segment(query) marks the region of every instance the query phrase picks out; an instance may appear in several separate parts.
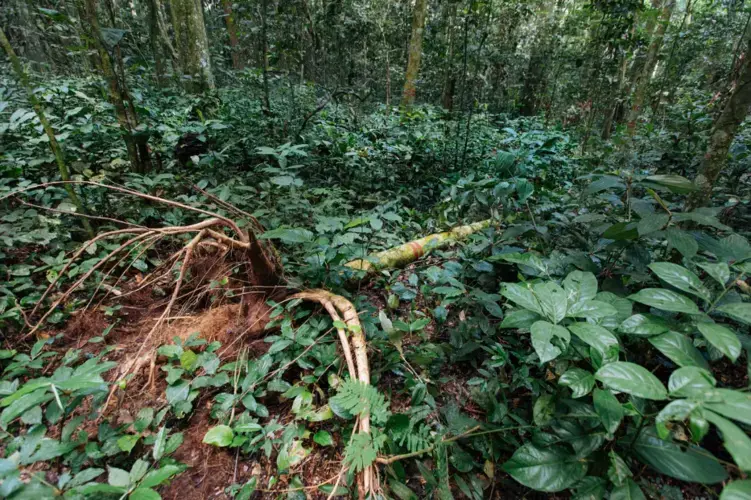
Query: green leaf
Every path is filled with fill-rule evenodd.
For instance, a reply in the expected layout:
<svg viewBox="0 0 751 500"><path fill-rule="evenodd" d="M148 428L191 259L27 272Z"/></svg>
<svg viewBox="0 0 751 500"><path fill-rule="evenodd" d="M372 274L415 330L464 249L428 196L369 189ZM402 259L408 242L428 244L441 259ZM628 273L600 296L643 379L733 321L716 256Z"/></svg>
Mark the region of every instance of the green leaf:
<svg viewBox="0 0 751 500"><path fill-rule="evenodd" d="M591 372L578 368L571 368L564 373L560 378L558 382L560 385L568 387L572 390L572 398L577 398L582 397L589 393L593 389L595 382L594 376Z"/></svg>
<svg viewBox="0 0 751 500"><path fill-rule="evenodd" d="M619 349L619 341L611 332L600 326L582 322L569 325L568 329L581 340L599 352L602 355L604 362L617 361Z"/></svg>
<svg viewBox="0 0 751 500"><path fill-rule="evenodd" d="M35 406L43 404L53 399L54 395L45 388L22 395L20 398L14 400L0 415L0 427L7 428L8 424L27 411ZM46 386L49 386L49 382L47 382ZM5 399L9 401L11 397Z"/></svg>
<svg viewBox="0 0 751 500"><path fill-rule="evenodd" d="M556 324L565 318L567 309L567 297L566 293L560 286L553 282L548 282L540 284L534 285L532 290L539 303L543 315L547 317L550 321Z"/></svg>
<svg viewBox="0 0 751 500"><path fill-rule="evenodd" d="M725 327L718 324L708 323L698 323L697 327L710 344L720 351L732 361L735 362L741 353L741 343L735 332Z"/></svg>
<svg viewBox="0 0 751 500"><path fill-rule="evenodd" d="M698 314L699 310L695 303L686 297L666 289L647 288L629 296L630 300L637 302L666 311L677 312L692 314Z"/></svg>
<svg viewBox="0 0 751 500"><path fill-rule="evenodd" d="M665 320L657 316L646 314L635 314L622 322L617 331L631 335L644 336L651 336L660 334L669 331L669 325Z"/></svg>
<svg viewBox="0 0 751 500"><path fill-rule="evenodd" d="M513 283L503 283L501 290L501 295L523 308L543 316L543 312L539 302L532 290L526 286Z"/></svg>
<svg viewBox="0 0 751 500"><path fill-rule="evenodd" d="M278 239L286 243L303 243L312 241L314 238L314 234L309 230L302 228L278 228L273 230L267 231L259 236L260 239Z"/></svg>
<svg viewBox="0 0 751 500"><path fill-rule="evenodd" d="M699 404L693 401L684 399L680 399L672 402L665 406L658 414L655 421L655 425L658 435L662 439L668 439L670 432L666 424L670 421L683 421L689 418L693 412L699 408Z"/></svg>
<svg viewBox="0 0 751 500"><path fill-rule="evenodd" d="M746 472L751 471L751 440L746 433L737 426L731 422L711 411L707 411L704 415L705 418L719 429L722 434L724 445L740 469Z"/></svg>
<svg viewBox="0 0 751 500"><path fill-rule="evenodd" d="M668 175L654 175L646 177L646 181L658 184L667 188L672 192L680 194L684 194L689 193L698 189L694 183L688 179L679 175L670 174Z"/></svg>
<svg viewBox="0 0 751 500"><path fill-rule="evenodd" d="M605 238L617 241L632 240L638 238L639 235L636 222L620 222L611 226L603 233L602 237Z"/></svg>
<svg viewBox="0 0 751 500"><path fill-rule="evenodd" d="M730 278L730 270L727 264L723 262L719 263L709 263L705 262L703 263L697 263L696 265L702 268L722 286L724 287L727 282Z"/></svg>
<svg viewBox="0 0 751 500"><path fill-rule="evenodd" d="M562 353L562 349L551 342L554 338L561 339L566 346L570 340L570 335L567 329L561 326L552 324L545 321L537 321L530 327L532 344L539 358L541 363L545 363L555 358Z"/></svg>
<svg viewBox="0 0 751 500"><path fill-rule="evenodd" d="M155 490L148 488L139 487L130 493L128 497L129 500L161 500L161 497Z"/></svg>
<svg viewBox="0 0 751 500"><path fill-rule="evenodd" d="M684 444L680 446L671 442L660 439L651 429L644 428L633 443L633 449L640 461L649 465L658 472L683 481L713 484L726 480L727 473L714 456L708 451L697 446ZM625 444L629 443L631 438L626 438Z"/></svg>
<svg viewBox="0 0 751 500"><path fill-rule="evenodd" d="M669 245L679 251L685 258L690 259L696 255L698 251L698 244L695 238L689 233L685 231L673 228L669 228L666 232L666 235Z"/></svg>
<svg viewBox="0 0 751 500"><path fill-rule="evenodd" d="M366 468L376 461L378 449L372 439L372 435L361 432L353 435L345 450L344 463L350 465L356 473Z"/></svg>
<svg viewBox="0 0 751 500"><path fill-rule="evenodd" d="M505 315L500 326L501 328L518 329L529 329L533 323L541 319L541 317L538 313L525 309L520 309L509 312Z"/></svg>
<svg viewBox="0 0 751 500"><path fill-rule="evenodd" d="M516 264L530 267L539 272L547 272L547 267L539 256L535 254L527 252L528 253L505 253L492 256L489 260L494 261L500 260Z"/></svg>
<svg viewBox="0 0 751 500"><path fill-rule="evenodd" d="M566 313L567 317L582 318L601 319L615 316L619 313L614 306L605 302L594 300L590 300L586 301L583 301L570 305Z"/></svg>
<svg viewBox="0 0 751 500"><path fill-rule="evenodd" d="M738 321L751 326L751 303L739 303L732 303L724 304L716 308L717 311L721 312Z"/></svg>
<svg viewBox="0 0 751 500"><path fill-rule="evenodd" d="M641 218L638 223L637 228L639 236L644 236L658 231L667 225L670 219L669 215L661 213L657 214L650 214L649 216Z"/></svg>
<svg viewBox="0 0 751 500"><path fill-rule="evenodd" d="M615 487L610 495L609 500L647 500L639 486L631 479L629 478L620 486Z"/></svg>
<svg viewBox="0 0 751 500"><path fill-rule="evenodd" d="M108 484L112 486L119 487L127 488L130 484L130 477L128 472L122 469L117 468L108 466Z"/></svg>
<svg viewBox="0 0 751 500"><path fill-rule="evenodd" d="M203 439L203 443L213 445L219 447L225 447L230 445L233 441L234 435L232 428L226 425L217 425L208 430Z"/></svg>
<svg viewBox="0 0 751 500"><path fill-rule="evenodd" d="M198 355L194 352L189 349L183 352L180 357L180 364L182 368L190 372L191 372L196 368L196 364L198 360Z"/></svg>
<svg viewBox="0 0 751 500"><path fill-rule="evenodd" d="M167 430L166 426L161 427L156 436L152 452L153 459L157 461L161 459L164 453L168 430Z"/></svg>
<svg viewBox="0 0 751 500"><path fill-rule="evenodd" d="M117 444L120 449L128 454L134 448L138 441L140 437L139 435L124 435L117 440Z"/></svg>
<svg viewBox="0 0 751 500"><path fill-rule="evenodd" d="M672 286L686 292L697 296L709 302L711 298L710 292L703 284L699 277L687 269L679 265L668 262L657 262L649 265L649 268L661 279Z"/></svg>
<svg viewBox="0 0 751 500"><path fill-rule="evenodd" d="M728 389L715 389L712 393L714 401L719 397L719 402L705 402L705 407L728 418L739 421L747 425L751 425L751 394L743 393Z"/></svg>
<svg viewBox="0 0 751 500"><path fill-rule="evenodd" d="M689 398L701 395L713 389L717 382L708 370L693 366L688 366L674 371L670 376L668 384L668 388L671 395L677 397L685 397Z"/></svg>
<svg viewBox="0 0 751 500"><path fill-rule="evenodd" d="M663 400L667 398L667 391L662 383L654 375L644 368L636 364L628 362L614 362L606 365L599 369L595 374L595 378L612 389L646 399L655 400Z"/></svg>
<svg viewBox="0 0 751 500"><path fill-rule="evenodd" d="M556 492L564 490L572 486L586 475L587 467L586 462L579 460L562 447L553 446L545 448L539 448L531 443L526 443L515 451L514 455L503 465L503 469L521 484L538 491L551 492Z"/></svg>
<svg viewBox="0 0 751 500"><path fill-rule="evenodd" d="M605 428L610 434L614 434L620 425L624 415L624 411L622 406L610 390L595 389L593 396L593 402L595 410Z"/></svg>
<svg viewBox="0 0 751 500"><path fill-rule="evenodd" d="M334 440L329 432L322 430L318 430L320 431L316 432L313 438L314 442L322 446L334 446Z"/></svg>
<svg viewBox="0 0 751 500"><path fill-rule="evenodd" d="M186 467L178 465L164 465L164 466L149 472L141 482L139 486L145 488L149 488L157 486L163 483L171 477L184 471Z"/></svg>
<svg viewBox="0 0 751 500"><path fill-rule="evenodd" d="M568 303L573 304L594 299L597 293L598 284L595 275L590 272L577 271L570 272L563 281L563 286L567 296Z"/></svg>
<svg viewBox="0 0 751 500"><path fill-rule="evenodd" d="M672 361L681 367L690 366L696 366L707 369L709 364L687 336L673 331L671 331L660 335L649 338L649 342L663 354Z"/></svg>
<svg viewBox="0 0 751 500"><path fill-rule="evenodd" d="M751 480L736 480L727 485L723 490L720 496L720 500L747 500L751 499Z"/></svg>

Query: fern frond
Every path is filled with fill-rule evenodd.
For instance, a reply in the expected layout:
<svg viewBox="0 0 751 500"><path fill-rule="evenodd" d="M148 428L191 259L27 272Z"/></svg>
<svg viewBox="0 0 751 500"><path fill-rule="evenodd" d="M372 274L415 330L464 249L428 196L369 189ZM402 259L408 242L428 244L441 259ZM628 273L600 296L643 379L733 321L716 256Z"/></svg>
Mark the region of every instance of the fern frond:
<svg viewBox="0 0 751 500"><path fill-rule="evenodd" d="M353 415L360 415L367 413L371 416L371 420L375 423L385 423L390 414L385 397L373 386L357 380L348 379L342 385L337 395L330 399L330 404L344 410Z"/></svg>

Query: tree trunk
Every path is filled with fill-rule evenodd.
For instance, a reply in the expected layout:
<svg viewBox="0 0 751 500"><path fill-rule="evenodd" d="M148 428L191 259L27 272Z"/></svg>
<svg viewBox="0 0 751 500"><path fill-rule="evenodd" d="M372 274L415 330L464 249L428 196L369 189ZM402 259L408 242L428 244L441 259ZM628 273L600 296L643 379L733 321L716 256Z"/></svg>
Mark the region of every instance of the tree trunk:
<svg viewBox="0 0 751 500"><path fill-rule="evenodd" d="M405 108L409 108L414 104L416 92L416 82L419 72L420 63L422 52L422 42L425 20L427 12L427 0L416 0L414 10L410 42L408 52L408 61L401 105Z"/></svg>
<svg viewBox="0 0 751 500"><path fill-rule="evenodd" d="M244 65L243 64L241 58L238 36L233 13L231 0L222 0L222 6L224 11L226 28L228 33L231 53L231 57L233 69L238 70L242 69Z"/></svg>
<svg viewBox="0 0 751 500"><path fill-rule="evenodd" d="M453 110L453 98L455 91L456 76L454 70L453 64L454 50L454 22L458 3L457 5L452 3L446 7L450 9L446 27L447 33L447 45L446 66L441 99L442 107L450 112Z"/></svg>
<svg viewBox="0 0 751 500"><path fill-rule="evenodd" d="M260 39L262 62L261 60L263 88L263 100L262 102L264 115L269 116L271 115L270 101L270 94L268 78L268 41L266 17L267 13L267 0L262 0L261 3L261 41Z"/></svg>
<svg viewBox="0 0 751 500"><path fill-rule="evenodd" d="M675 0L662 0L662 9L660 13L657 26L654 32L654 36L649 46L640 74L638 74L635 81L631 107L627 121L627 130L630 137L634 136L636 127L650 82L652 74L657 63L658 56L673 10L675 4ZM653 8L659 8L659 0L653 0Z"/></svg>
<svg viewBox="0 0 751 500"><path fill-rule="evenodd" d="M158 14L157 10L158 6L155 1L151 0L149 2L149 34L150 42L155 64L155 72L158 86L163 88L166 84L164 65L161 52L161 47L159 29Z"/></svg>
<svg viewBox="0 0 751 500"><path fill-rule="evenodd" d="M216 88L211 66L207 34L205 27L203 9L201 0L171 0L172 16L177 48L185 82L186 89L193 93L199 93Z"/></svg>
<svg viewBox="0 0 751 500"><path fill-rule="evenodd" d="M691 194L686 204L686 211L708 205L711 199L713 188L726 163L728 152L740 124L745 120L751 105L751 53L751 40L747 44L747 54L738 81L721 114L714 125L706 152L703 158L694 181L698 190Z"/></svg>
<svg viewBox="0 0 751 500"><path fill-rule="evenodd" d="M0 44L5 51L11 63L13 69L20 84L27 94L28 99L32 106L37 116L48 139L51 150L55 158L62 181L70 181L69 171L65 162L63 152L57 140L53 130L47 119L42 107L34 92L27 75L1 27L0 28ZM71 201L79 213L86 214L83 204L70 184L66 184L65 189ZM82 223L89 236L93 238L95 234L91 225L88 219L84 218Z"/></svg>

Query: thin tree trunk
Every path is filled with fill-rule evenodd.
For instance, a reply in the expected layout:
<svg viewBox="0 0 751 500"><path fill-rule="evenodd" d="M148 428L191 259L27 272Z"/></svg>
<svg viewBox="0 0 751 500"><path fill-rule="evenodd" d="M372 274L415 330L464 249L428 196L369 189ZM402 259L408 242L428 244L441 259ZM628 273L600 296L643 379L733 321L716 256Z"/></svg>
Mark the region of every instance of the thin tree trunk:
<svg viewBox="0 0 751 500"><path fill-rule="evenodd" d="M31 104L47 136L51 150L55 158L62 181L70 181L70 174L64 159L64 154L56 138L53 130L44 112L40 102L36 97L27 75L1 27L0 28L0 43L5 51L11 63L13 69L20 84L24 89ZM86 213L83 204L73 188L71 184L66 184L65 189L71 201L79 213ZM95 233L88 219L84 218L82 220L83 227L91 238L95 237Z"/></svg>
<svg viewBox="0 0 751 500"><path fill-rule="evenodd" d="M630 137L634 137L637 122L650 84L651 77L657 63L658 56L673 10L675 4L675 0L663 0L657 26L654 32L654 36L649 46L641 72L638 76L634 85L634 90L631 107L627 121L627 130ZM653 7L657 9L659 0L653 0Z"/></svg>
<svg viewBox="0 0 751 500"><path fill-rule="evenodd" d="M420 63L422 52L422 42L425 20L427 12L427 0L416 0L413 16L411 35L408 53L408 62L405 76L405 80L401 105L405 108L409 108L414 104L416 93L416 81L419 73Z"/></svg>
<svg viewBox="0 0 751 500"><path fill-rule="evenodd" d="M261 0L261 12L260 16L261 20L261 41L260 39L262 60L261 62L263 86L263 113L267 116L271 116L270 99L270 95L268 77L268 50L267 27L266 19L267 11L267 0Z"/></svg>
<svg viewBox="0 0 751 500"><path fill-rule="evenodd" d="M447 25L447 46L446 65L441 100L442 107L450 112L453 110L453 98L455 91L456 78L453 65L454 49L454 22L457 8L457 4L452 4L448 7L450 10Z"/></svg>
<svg viewBox="0 0 751 500"><path fill-rule="evenodd" d="M158 7L153 0L148 1L149 11L149 33L150 43L155 64L155 72L158 86L163 88L166 84L164 62L162 58L160 38L159 30L158 13L156 10Z"/></svg>
<svg viewBox="0 0 751 500"><path fill-rule="evenodd" d="M736 86L714 126L710 138L706 153L703 158L694 181L698 189L689 196L686 205L686 210L688 211L710 204L713 188L726 163L729 150L738 129L747 116L751 105L751 58L749 54L751 50L751 39L747 44L747 54Z"/></svg>
<svg viewBox="0 0 751 500"><path fill-rule="evenodd" d="M222 6L224 11L226 28L228 33L231 53L231 57L233 69L238 70L243 69L243 64L241 58L238 36L233 13L231 0L222 0Z"/></svg>

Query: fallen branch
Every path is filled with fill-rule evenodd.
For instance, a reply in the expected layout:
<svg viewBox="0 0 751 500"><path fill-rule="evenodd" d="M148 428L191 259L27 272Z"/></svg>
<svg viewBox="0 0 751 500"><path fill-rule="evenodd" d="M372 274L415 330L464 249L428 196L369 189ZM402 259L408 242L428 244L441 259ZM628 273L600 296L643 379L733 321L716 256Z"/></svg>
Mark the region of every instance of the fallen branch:
<svg viewBox="0 0 751 500"><path fill-rule="evenodd" d="M365 259L359 259L348 262L346 266L356 270L362 270L372 275L383 269L400 268L428 254L434 250L444 248L464 239L472 234L490 226L492 220L488 220L457 227L449 231L430 235L369 256Z"/></svg>

